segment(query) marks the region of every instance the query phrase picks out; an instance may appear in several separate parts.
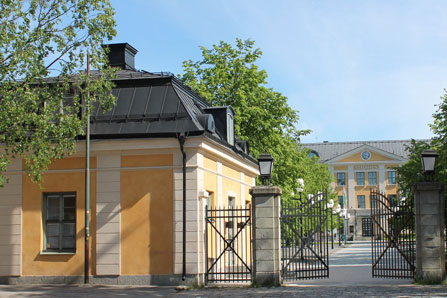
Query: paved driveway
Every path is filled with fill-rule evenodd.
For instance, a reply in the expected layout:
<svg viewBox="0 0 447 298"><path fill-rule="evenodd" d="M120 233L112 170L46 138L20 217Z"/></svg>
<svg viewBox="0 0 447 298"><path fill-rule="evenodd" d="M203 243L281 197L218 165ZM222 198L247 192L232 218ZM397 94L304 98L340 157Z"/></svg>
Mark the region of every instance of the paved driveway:
<svg viewBox="0 0 447 298"><path fill-rule="evenodd" d="M300 281L294 282L291 284L304 285L315 285L338 286L357 286L361 285L365 286L380 285L407 285L412 284L412 279L394 279L372 278L371 263L372 263L371 250L371 242L364 241L366 242L354 242L345 248L338 249L331 253L329 260L329 279L321 279Z"/></svg>

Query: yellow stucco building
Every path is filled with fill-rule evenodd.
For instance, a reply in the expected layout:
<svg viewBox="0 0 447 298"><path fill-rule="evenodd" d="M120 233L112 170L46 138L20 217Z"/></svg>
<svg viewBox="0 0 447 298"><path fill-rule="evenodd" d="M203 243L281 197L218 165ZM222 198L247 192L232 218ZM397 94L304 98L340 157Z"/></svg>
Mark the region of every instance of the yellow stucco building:
<svg viewBox="0 0 447 298"><path fill-rule="evenodd" d="M116 284L178 284L184 275L188 278L201 278L206 269L204 235L204 206L226 206L229 202L238 206L250 205L249 187L254 186L258 171L256 162L249 154L247 144L234 136L233 125L234 112L231 107L214 108L170 74L155 74L135 70L134 61L136 50L127 44L111 44L112 64L121 68L117 75L113 92L118 99L112 111L104 113L98 105L91 116L91 202L90 273L92 282ZM54 162L44 174L41 186L34 184L23 172L22 160L18 158L13 161L5 174L10 182L0 190L0 283L63 283L82 282L84 273L85 142L81 140L74 156ZM187 249L183 255L183 245Z"/></svg>
<svg viewBox="0 0 447 298"><path fill-rule="evenodd" d="M371 205L370 190L375 189L385 193L389 198L397 200L402 199L399 197L396 173L396 168L404 163L408 160L408 153L405 149L407 145L410 145L411 140L396 140L394 141L337 142L328 142L303 144L303 146L311 150L311 155L316 155L320 158L320 162L328 164L329 170L334 174L334 180L333 187L338 197L338 201L343 209L345 207L350 215L348 226L348 239L360 240L365 239L370 239L371 233L371 222L370 211ZM345 200L346 206L342 206Z"/></svg>

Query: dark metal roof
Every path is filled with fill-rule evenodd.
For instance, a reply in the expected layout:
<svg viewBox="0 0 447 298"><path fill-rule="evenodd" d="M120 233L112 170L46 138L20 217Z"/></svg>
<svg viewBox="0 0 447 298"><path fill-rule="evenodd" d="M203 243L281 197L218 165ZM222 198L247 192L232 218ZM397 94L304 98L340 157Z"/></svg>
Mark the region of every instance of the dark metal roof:
<svg viewBox="0 0 447 298"><path fill-rule="evenodd" d="M183 132L193 135L203 135L226 146L238 154L251 161L257 163L249 154L246 142L240 141L231 146L219 131L210 131L199 122L200 115L210 114L204 110L212 107L206 101L170 73L153 73L124 69L117 72L114 82L116 86L113 90L113 94L117 99L116 103L110 111L104 112L97 102L91 115L91 139L158 137L171 137Z"/></svg>
<svg viewBox="0 0 447 298"><path fill-rule="evenodd" d="M97 102L91 116L91 137L117 137L121 135L143 135L166 134L173 134L181 132L199 133L204 131L196 116L204 112L195 104L196 99L189 94L178 88L177 83L173 83L172 76L155 75L147 73L142 73L140 77L136 77L135 72L121 71L121 79L115 82L116 86L113 90L113 95L117 97L116 105L108 112L104 112ZM145 78L144 82L136 79ZM126 82L122 81L127 78Z"/></svg>

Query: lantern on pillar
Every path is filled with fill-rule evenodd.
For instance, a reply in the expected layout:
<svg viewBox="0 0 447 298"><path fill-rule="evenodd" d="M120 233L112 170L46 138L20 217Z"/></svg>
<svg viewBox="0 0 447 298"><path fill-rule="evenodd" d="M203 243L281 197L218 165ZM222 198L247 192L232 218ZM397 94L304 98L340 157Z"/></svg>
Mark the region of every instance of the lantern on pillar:
<svg viewBox="0 0 447 298"><path fill-rule="evenodd" d="M272 174L273 163L274 161L273 157L269 154L262 154L258 157L258 161L260 176L261 181L264 181L264 186L266 181L270 182Z"/></svg>

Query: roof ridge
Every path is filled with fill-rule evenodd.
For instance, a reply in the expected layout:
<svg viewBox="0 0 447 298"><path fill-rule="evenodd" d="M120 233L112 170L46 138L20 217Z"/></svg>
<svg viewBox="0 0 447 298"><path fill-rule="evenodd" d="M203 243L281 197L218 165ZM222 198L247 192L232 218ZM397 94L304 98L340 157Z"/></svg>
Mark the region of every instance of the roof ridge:
<svg viewBox="0 0 447 298"><path fill-rule="evenodd" d="M357 144L376 143L388 143L407 142L411 142L411 140L420 141L426 141L431 139L401 139L399 140L384 140L364 141L357 141L337 142L325 142L305 143L300 143L303 145L321 145L340 144Z"/></svg>

